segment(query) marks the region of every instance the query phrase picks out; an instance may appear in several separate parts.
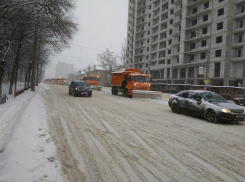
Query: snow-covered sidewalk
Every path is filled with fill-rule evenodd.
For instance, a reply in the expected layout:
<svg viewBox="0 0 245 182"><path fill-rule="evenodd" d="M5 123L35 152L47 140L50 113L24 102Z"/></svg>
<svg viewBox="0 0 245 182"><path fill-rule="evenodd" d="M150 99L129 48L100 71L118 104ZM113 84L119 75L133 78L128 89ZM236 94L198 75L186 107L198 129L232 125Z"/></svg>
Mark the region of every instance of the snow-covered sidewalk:
<svg viewBox="0 0 245 182"><path fill-rule="evenodd" d="M49 133L46 112L44 107L43 98L47 86L40 84L36 89L36 93L29 90L18 96L14 100L13 96L9 96L9 99L6 104L0 105L0 181L16 181L20 182L33 181L63 181L60 163L57 158L55 145Z"/></svg>

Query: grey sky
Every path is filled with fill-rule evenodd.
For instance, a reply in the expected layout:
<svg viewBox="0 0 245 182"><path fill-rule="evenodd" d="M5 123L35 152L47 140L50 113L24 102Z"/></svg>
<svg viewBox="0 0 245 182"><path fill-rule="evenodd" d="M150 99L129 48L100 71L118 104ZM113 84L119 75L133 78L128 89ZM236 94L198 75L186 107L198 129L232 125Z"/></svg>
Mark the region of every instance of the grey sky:
<svg viewBox="0 0 245 182"><path fill-rule="evenodd" d="M95 64L98 65L97 55L107 48L115 54L119 54L120 52L121 42L123 42L127 35L127 26L128 0L77 0L75 14L75 16L79 25L79 30L74 37L70 44L70 48L66 49L62 53L56 54L51 59L50 67L46 69L45 78L50 78L55 76L55 65L60 61L69 63L74 64L75 68L80 69L85 69L89 64L91 65Z"/></svg>

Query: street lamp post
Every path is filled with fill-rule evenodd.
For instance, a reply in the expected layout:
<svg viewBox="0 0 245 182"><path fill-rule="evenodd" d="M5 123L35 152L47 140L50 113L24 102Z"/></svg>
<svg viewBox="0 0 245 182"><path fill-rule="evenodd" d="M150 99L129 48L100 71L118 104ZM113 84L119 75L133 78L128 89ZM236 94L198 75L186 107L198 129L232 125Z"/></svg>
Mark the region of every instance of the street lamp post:
<svg viewBox="0 0 245 182"><path fill-rule="evenodd" d="M211 42L211 40L210 40L207 52L207 59L205 73L205 77L204 81L205 85L205 90L207 90L207 88L209 81L209 70L210 56ZM206 40L208 39L206 39L197 31L194 32L204 39Z"/></svg>

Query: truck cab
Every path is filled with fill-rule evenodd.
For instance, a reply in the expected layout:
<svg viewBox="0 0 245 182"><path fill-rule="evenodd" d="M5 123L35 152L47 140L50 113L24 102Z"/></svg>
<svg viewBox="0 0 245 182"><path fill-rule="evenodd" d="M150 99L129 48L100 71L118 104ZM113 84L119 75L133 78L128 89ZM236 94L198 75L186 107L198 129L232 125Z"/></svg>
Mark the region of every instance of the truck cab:
<svg viewBox="0 0 245 182"><path fill-rule="evenodd" d="M87 83L90 87L90 85L98 86L99 77L98 76L90 75L85 75L83 79L86 83L87 81Z"/></svg>
<svg viewBox="0 0 245 182"><path fill-rule="evenodd" d="M132 90L141 90L150 91L151 89L150 79L148 75L142 74L138 74L130 73L127 78L127 85L125 87L128 91L129 95L132 95Z"/></svg>

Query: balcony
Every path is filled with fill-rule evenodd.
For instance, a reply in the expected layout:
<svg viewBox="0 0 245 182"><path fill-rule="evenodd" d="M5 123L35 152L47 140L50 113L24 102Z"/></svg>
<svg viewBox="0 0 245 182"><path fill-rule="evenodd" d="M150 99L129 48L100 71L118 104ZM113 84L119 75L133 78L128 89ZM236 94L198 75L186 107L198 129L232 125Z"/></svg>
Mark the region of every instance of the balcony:
<svg viewBox="0 0 245 182"><path fill-rule="evenodd" d="M141 37L142 36L138 37L137 36L136 41L146 40L145 39L146 37L145 36Z"/></svg>
<svg viewBox="0 0 245 182"><path fill-rule="evenodd" d="M153 38L152 40L152 44L158 41L160 39L156 38Z"/></svg>
<svg viewBox="0 0 245 182"><path fill-rule="evenodd" d="M153 48L151 51L151 53L157 53L158 52L158 48L156 47L157 48Z"/></svg>
<svg viewBox="0 0 245 182"><path fill-rule="evenodd" d="M159 49L160 50L166 49L166 43L164 44L160 44ZM164 56L165 58L165 55Z"/></svg>
<svg viewBox="0 0 245 182"><path fill-rule="evenodd" d="M145 20L143 21L140 20L139 22L138 20L136 25L138 26L143 25L147 23Z"/></svg>
<svg viewBox="0 0 245 182"><path fill-rule="evenodd" d="M144 29L140 28L137 28L136 33L138 33L136 34L141 33L146 31L145 27Z"/></svg>
<svg viewBox="0 0 245 182"><path fill-rule="evenodd" d="M158 12L153 12L153 19L157 18L160 14L160 11L156 11Z"/></svg>
<svg viewBox="0 0 245 182"><path fill-rule="evenodd" d="M236 27L233 31L233 33L237 33L235 34L239 33L243 33L245 30L245 26L241 27L237 26Z"/></svg>
<svg viewBox="0 0 245 182"><path fill-rule="evenodd" d="M242 57L234 57L231 59L234 63L235 62L245 61L245 56L243 55L240 56Z"/></svg>
<svg viewBox="0 0 245 182"><path fill-rule="evenodd" d="M202 3L208 1L206 0L200 0L187 4L187 7L194 7L200 5Z"/></svg>
<svg viewBox="0 0 245 182"><path fill-rule="evenodd" d="M237 7L238 6L244 4L244 0L235 0L234 3Z"/></svg>
<svg viewBox="0 0 245 182"><path fill-rule="evenodd" d="M182 13L182 8L180 8L176 10L176 11L172 14L176 16Z"/></svg>
<svg viewBox="0 0 245 182"><path fill-rule="evenodd" d="M211 37L210 36L209 34L202 35L198 35L197 33L197 36L186 40L184 41L188 43L191 42L196 42L200 40L206 40Z"/></svg>
<svg viewBox="0 0 245 182"><path fill-rule="evenodd" d="M245 43L243 39L241 42L236 42L232 44L232 47L235 47L233 48L238 47L243 47Z"/></svg>
<svg viewBox="0 0 245 182"><path fill-rule="evenodd" d="M173 22L172 26L176 26L181 25L181 20L179 16L174 18L174 24Z"/></svg>
<svg viewBox="0 0 245 182"><path fill-rule="evenodd" d="M155 26L159 25L160 22L159 19L155 21L153 21L153 25L152 28L157 27Z"/></svg>
<svg viewBox="0 0 245 182"><path fill-rule="evenodd" d="M209 21L203 22L199 21L198 23L197 21L197 24L193 26L192 25L191 23L187 23L186 29L184 30L189 31L195 30L200 28L205 27L211 24L211 23L210 19Z"/></svg>
<svg viewBox="0 0 245 182"><path fill-rule="evenodd" d="M160 1L158 1L158 2L154 4L154 10L158 9L159 7L160 9Z"/></svg>
<svg viewBox="0 0 245 182"><path fill-rule="evenodd" d="M161 17L161 23L164 23L168 21L168 18L166 17Z"/></svg>
<svg viewBox="0 0 245 182"><path fill-rule="evenodd" d="M144 13L142 12L138 12L137 14L137 18L141 18L146 16L146 15L145 11Z"/></svg>
<svg viewBox="0 0 245 182"><path fill-rule="evenodd" d="M173 4L173 5L177 5L182 3L182 0L175 0Z"/></svg>
<svg viewBox="0 0 245 182"><path fill-rule="evenodd" d="M245 11L241 13L237 13L234 17L234 19L241 19L245 18Z"/></svg>
<svg viewBox="0 0 245 182"><path fill-rule="evenodd" d="M139 6L138 4L137 10L141 9L142 8L146 7L146 2L142 3L141 2Z"/></svg>
<svg viewBox="0 0 245 182"><path fill-rule="evenodd" d="M177 30L175 30L171 36L175 37L179 36L181 31Z"/></svg>
<svg viewBox="0 0 245 182"><path fill-rule="evenodd" d="M153 29L152 33L152 37L153 36L159 32L159 28L155 29Z"/></svg>
<svg viewBox="0 0 245 182"><path fill-rule="evenodd" d="M185 17L188 19L192 19L197 18L201 16L209 13L210 11L211 13L211 8L209 7L204 9L198 10L200 11L194 14L191 13L187 13L189 14Z"/></svg>
<svg viewBox="0 0 245 182"><path fill-rule="evenodd" d="M162 9L162 13L163 13L168 10L168 6L164 6Z"/></svg>

